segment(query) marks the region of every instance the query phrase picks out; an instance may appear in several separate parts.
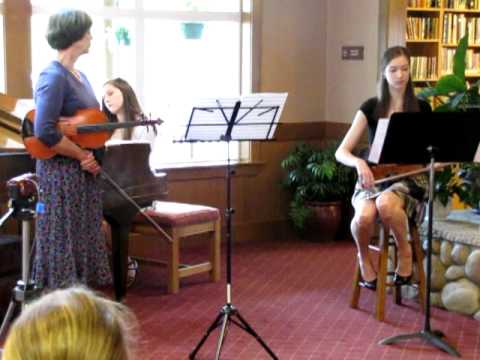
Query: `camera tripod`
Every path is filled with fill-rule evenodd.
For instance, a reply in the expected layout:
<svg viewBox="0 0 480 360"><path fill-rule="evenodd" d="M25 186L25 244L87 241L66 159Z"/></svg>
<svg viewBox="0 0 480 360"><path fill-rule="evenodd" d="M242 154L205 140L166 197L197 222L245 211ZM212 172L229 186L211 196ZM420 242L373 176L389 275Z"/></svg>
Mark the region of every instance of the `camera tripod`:
<svg viewBox="0 0 480 360"><path fill-rule="evenodd" d="M21 266L22 270L22 277L16 284L12 291L12 296L6 313L0 328L0 339L4 338L3 337L19 305L23 311L25 303L34 298L39 291L34 282L30 279L30 275L31 239L31 224L35 214L34 208L37 200L36 187L36 183L29 178L33 176L32 174L27 174L10 180L7 183L8 192L10 197L9 206L9 210L4 214L0 220L0 229L10 217L14 217L22 222L22 262ZM34 183L35 191L31 191L31 183ZM30 182L30 186L25 186L26 182Z"/></svg>

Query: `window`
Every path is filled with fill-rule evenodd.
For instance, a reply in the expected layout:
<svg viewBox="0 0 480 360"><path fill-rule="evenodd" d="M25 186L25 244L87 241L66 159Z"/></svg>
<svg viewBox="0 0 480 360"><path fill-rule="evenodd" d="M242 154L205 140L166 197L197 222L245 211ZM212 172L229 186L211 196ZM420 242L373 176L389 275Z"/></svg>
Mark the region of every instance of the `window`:
<svg viewBox="0 0 480 360"><path fill-rule="evenodd" d="M185 144L171 142L178 124L188 120L191 110L186 104L192 104L192 98L221 97L251 92L251 0L106 0L102 2L97 0L32 0L32 80L34 84L40 71L55 55L46 42L44 35L47 27L48 15L65 7L85 9L93 18L92 34L93 38L90 54L79 59L77 66L86 73L99 97L103 83L110 78L121 77L130 82L135 89L146 113L155 117L159 116L166 122L161 126L155 153L152 157L152 167L160 167L170 163L183 163L226 160L227 154L226 144L220 142ZM248 158L249 154L239 143L230 144L230 159Z"/></svg>

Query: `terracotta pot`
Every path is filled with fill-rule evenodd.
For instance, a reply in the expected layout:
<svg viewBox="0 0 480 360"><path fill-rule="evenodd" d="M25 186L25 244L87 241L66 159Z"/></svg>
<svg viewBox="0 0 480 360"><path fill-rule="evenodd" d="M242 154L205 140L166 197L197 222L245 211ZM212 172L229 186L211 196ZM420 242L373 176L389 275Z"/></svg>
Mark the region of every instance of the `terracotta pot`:
<svg viewBox="0 0 480 360"><path fill-rule="evenodd" d="M316 202L308 203L308 207L312 209L314 213L308 225L309 229L307 239L313 241L334 241L340 229L342 210L342 201L336 201L334 202Z"/></svg>

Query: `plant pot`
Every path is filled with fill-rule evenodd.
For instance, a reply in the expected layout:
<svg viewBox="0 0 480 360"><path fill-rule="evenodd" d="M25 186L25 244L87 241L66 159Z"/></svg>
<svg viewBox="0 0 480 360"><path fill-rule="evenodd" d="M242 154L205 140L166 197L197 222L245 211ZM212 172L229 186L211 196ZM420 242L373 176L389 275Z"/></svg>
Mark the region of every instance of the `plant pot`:
<svg viewBox="0 0 480 360"><path fill-rule="evenodd" d="M306 205L313 210L313 214L308 223L308 232L307 239L311 241L322 242L335 240L340 229L342 213L342 201L336 201L332 202L311 202Z"/></svg>
<svg viewBox="0 0 480 360"><path fill-rule="evenodd" d="M183 34L186 39L201 39L203 33L204 25L203 23L196 23L191 22L187 23L182 23L181 26Z"/></svg>

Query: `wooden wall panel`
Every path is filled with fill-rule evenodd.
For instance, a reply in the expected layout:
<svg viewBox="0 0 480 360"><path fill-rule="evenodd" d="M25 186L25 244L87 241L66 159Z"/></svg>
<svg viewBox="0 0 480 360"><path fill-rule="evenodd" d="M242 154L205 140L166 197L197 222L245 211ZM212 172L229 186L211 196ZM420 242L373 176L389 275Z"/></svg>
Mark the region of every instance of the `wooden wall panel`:
<svg viewBox="0 0 480 360"><path fill-rule="evenodd" d="M32 86L30 77L31 69L31 52L30 27L31 5L29 0L4 0L4 13L5 65L6 93L11 96L19 98L32 98Z"/></svg>
<svg viewBox="0 0 480 360"><path fill-rule="evenodd" d="M259 241L266 237L290 237L294 236L287 226L287 216L289 197L285 190L280 186L283 173L279 163L293 147L300 141L306 141L320 146L325 140L342 138L347 129L346 124L338 123L289 123L283 127L284 133L289 135L282 140L255 143L253 147L255 163L235 166L236 172L232 179L232 207L236 210L233 216L234 234L235 241ZM169 200L202 204L219 208L224 217L226 205L226 186L225 175L223 166L206 169L173 169L167 170L169 187ZM324 129L313 133L312 129ZM225 228L225 217L222 222Z"/></svg>

